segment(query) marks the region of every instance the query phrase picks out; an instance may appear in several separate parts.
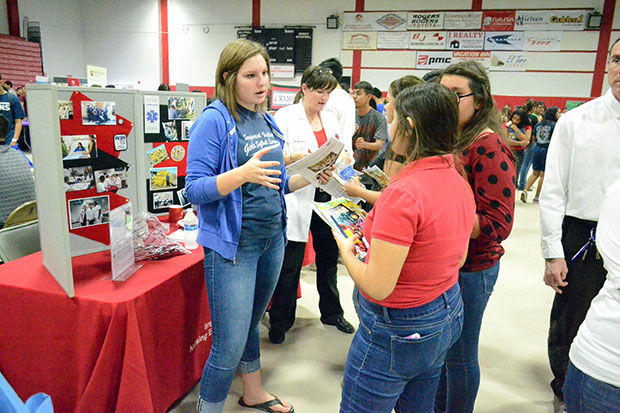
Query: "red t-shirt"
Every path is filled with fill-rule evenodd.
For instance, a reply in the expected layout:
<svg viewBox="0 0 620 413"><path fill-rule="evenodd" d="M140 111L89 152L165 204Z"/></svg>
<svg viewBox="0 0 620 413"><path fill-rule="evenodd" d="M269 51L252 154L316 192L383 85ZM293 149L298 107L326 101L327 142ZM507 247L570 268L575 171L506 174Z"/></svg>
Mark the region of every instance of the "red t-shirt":
<svg viewBox="0 0 620 413"><path fill-rule="evenodd" d="M390 185L383 191L364 223L363 232L369 242L375 238L394 244L410 247L394 291L385 300L377 301L365 295L369 300L387 307L398 308L413 308L432 301L453 286L458 280L459 264L464 255L475 217L475 203L470 187L460 174L456 170L452 156L433 156L416 161L404 168L392 178ZM372 252L372 245L365 262L369 262Z"/></svg>
<svg viewBox="0 0 620 413"><path fill-rule="evenodd" d="M478 238L470 240L467 260L461 270L469 272L480 271L492 267L505 252L500 243L510 235L513 223L514 213L516 175L515 171L514 156L500 136L495 133L487 133L480 136L467 148L463 151L459 158L474 194L481 233Z"/></svg>
<svg viewBox="0 0 620 413"><path fill-rule="evenodd" d="M315 131L314 134L319 148L327 141L327 137L324 128L323 128L319 131Z"/></svg>

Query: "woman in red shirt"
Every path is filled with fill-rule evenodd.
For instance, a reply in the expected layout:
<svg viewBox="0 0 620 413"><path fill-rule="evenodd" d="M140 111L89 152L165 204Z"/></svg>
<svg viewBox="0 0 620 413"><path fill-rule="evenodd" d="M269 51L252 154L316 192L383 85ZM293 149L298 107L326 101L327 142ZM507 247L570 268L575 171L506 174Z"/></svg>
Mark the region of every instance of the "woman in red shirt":
<svg viewBox="0 0 620 413"><path fill-rule="evenodd" d="M439 84L424 84L405 89L396 98L396 112L391 130L393 151L406 159L404 167L392 177L390 184L382 193L364 223L363 233L371 245L364 264L356 258L353 245L354 238L346 239L335 233L344 263L360 291L358 295L360 324L350 348L345 368L340 412L414 412L433 412L435 394L446 352L459 336L462 323L462 304L458 282L458 270L464 259L475 216L475 205L469 185L458 173L452 153L457 142L458 117L457 100L452 92Z"/></svg>
<svg viewBox="0 0 620 413"><path fill-rule="evenodd" d="M483 314L498 276L500 257L505 253L500 243L510 235L513 221L516 177L512 152L496 132L499 128L499 115L493 101L488 77L484 68L480 63L471 60L453 64L444 70L440 82L459 96L459 109L460 147L464 148L459 158L474 195L476 206L476 216L474 228L470 238L467 260L460 271L459 278L465 314L462 334L456 344L450 349L446 358L446 367L437 392L435 412L472 412L479 386L480 374L478 359L478 343Z"/></svg>

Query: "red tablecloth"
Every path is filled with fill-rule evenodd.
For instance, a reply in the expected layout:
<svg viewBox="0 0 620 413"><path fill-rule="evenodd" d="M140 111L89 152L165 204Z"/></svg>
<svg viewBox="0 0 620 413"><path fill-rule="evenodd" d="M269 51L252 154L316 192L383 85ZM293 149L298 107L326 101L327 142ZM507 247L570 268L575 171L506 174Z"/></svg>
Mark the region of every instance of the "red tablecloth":
<svg viewBox="0 0 620 413"><path fill-rule="evenodd" d="M51 395L56 412L165 412L173 402L190 390L199 379L211 345L211 327L202 266L202 249L196 249L192 254L147 263L125 282L113 282L102 278L110 276L110 251L74 258L75 299L69 298L43 266L40 252L0 266L0 370L23 400L38 391Z"/></svg>

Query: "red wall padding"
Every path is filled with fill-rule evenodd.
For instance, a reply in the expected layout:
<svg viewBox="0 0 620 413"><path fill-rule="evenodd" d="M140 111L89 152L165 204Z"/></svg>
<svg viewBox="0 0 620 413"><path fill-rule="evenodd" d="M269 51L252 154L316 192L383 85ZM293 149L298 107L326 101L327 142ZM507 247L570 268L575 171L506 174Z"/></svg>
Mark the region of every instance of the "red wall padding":
<svg viewBox="0 0 620 413"><path fill-rule="evenodd" d="M0 73L3 79L12 81L14 89L27 84L34 84L36 75L42 75L41 66L41 51L39 43L29 42L19 37L9 36L0 34Z"/></svg>

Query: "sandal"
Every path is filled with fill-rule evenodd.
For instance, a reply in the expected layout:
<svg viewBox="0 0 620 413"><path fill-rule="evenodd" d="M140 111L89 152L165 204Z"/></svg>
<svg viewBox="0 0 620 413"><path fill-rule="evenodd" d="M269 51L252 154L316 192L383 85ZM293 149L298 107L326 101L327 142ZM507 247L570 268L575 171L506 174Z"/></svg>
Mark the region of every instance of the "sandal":
<svg viewBox="0 0 620 413"><path fill-rule="evenodd" d="M266 412L271 413L281 413L281 412L271 409L271 406L280 405L285 407L281 400L276 396L272 394L274 397L274 399L261 403L253 405L246 404L243 400L243 396L239 398L238 404L242 406L242 407L255 409ZM286 413L294 413L294 409L292 405L290 405L290 410Z"/></svg>

